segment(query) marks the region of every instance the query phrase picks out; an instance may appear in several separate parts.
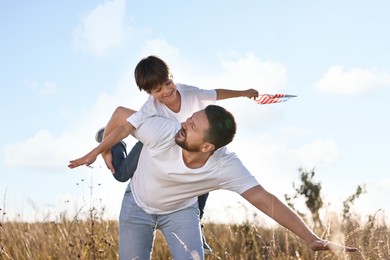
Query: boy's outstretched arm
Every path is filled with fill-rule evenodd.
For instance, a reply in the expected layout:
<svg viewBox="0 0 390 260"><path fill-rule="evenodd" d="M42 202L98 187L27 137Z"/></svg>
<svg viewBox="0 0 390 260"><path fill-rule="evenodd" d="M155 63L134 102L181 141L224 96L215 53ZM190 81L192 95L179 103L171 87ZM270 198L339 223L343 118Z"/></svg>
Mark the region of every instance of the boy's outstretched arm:
<svg viewBox="0 0 390 260"><path fill-rule="evenodd" d="M123 125L118 127L112 131L109 135L104 138L100 144L84 156L80 158L70 161L68 167L72 169L82 165L90 166L96 159L98 155L105 152L109 152L111 147L117 143L131 134L133 134L135 130L134 126L127 122ZM107 166L112 172L116 172L112 164L111 157L104 156L104 159Z"/></svg>
<svg viewBox="0 0 390 260"><path fill-rule="evenodd" d="M315 251L326 250L332 250L334 251L341 250L349 252L356 252L358 248L345 246L321 239L307 226L297 214L272 194L268 192L259 185L258 185L241 194L244 198L257 208L280 224L294 233L307 242L310 248Z"/></svg>
<svg viewBox="0 0 390 260"><path fill-rule="evenodd" d="M253 89L242 90L238 90L220 89L215 89L215 90L217 94L217 100L221 100L231 98L240 97L244 97L253 98L253 99L257 98L259 94L257 90Z"/></svg>

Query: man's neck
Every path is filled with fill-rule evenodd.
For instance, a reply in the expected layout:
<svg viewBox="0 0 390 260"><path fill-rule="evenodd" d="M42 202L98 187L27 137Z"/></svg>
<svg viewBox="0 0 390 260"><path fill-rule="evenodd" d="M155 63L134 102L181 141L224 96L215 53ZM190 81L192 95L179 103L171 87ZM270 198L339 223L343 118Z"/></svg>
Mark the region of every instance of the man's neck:
<svg viewBox="0 0 390 260"><path fill-rule="evenodd" d="M188 168L195 169L200 168L204 166L211 155L210 153L194 152L190 152L183 149L182 150L182 155L184 163Z"/></svg>

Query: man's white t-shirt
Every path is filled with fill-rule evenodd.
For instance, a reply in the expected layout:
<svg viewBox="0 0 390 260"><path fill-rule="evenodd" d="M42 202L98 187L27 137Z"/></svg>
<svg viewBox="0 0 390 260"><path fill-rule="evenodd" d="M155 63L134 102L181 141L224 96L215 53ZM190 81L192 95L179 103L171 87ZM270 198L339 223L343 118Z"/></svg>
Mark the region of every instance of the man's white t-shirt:
<svg viewBox="0 0 390 260"><path fill-rule="evenodd" d="M175 136L181 127L178 122L168 119L160 117L152 117L145 120L138 128L135 132L135 137L142 142L147 148L142 150L138 166L136 171L129 185L131 189L136 202L143 210L149 214L168 214L190 206L197 202L197 196L201 195L216 189L225 189L241 194L254 186L259 185L257 181L243 165L239 158L233 153L228 152L226 147L220 148L211 156L203 167L196 169L189 169L184 163L182 156L182 148L175 143Z"/></svg>

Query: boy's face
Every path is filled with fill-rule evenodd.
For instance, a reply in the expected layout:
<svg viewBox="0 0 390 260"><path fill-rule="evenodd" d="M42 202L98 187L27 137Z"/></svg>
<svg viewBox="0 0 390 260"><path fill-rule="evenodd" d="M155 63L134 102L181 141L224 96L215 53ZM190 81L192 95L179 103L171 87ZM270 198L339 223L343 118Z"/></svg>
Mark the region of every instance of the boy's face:
<svg viewBox="0 0 390 260"><path fill-rule="evenodd" d="M153 88L149 93L151 95L160 102L165 104L169 104L176 100L176 87L172 79L171 75L166 82Z"/></svg>

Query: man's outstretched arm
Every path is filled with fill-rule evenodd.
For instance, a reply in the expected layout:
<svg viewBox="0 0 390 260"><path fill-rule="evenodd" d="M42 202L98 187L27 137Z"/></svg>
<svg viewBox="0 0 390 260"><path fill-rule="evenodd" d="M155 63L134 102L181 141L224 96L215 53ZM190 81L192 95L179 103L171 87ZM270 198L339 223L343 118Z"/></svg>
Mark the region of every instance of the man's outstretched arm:
<svg viewBox="0 0 390 260"><path fill-rule="evenodd" d="M273 219L278 223L291 231L307 242L310 248L315 251L326 250L335 250L333 251L341 250L349 252L353 252L357 251L357 248L345 246L328 241L322 239L315 234L303 221L296 213L272 194L268 192L262 187L258 185L241 194L244 198L261 211Z"/></svg>

